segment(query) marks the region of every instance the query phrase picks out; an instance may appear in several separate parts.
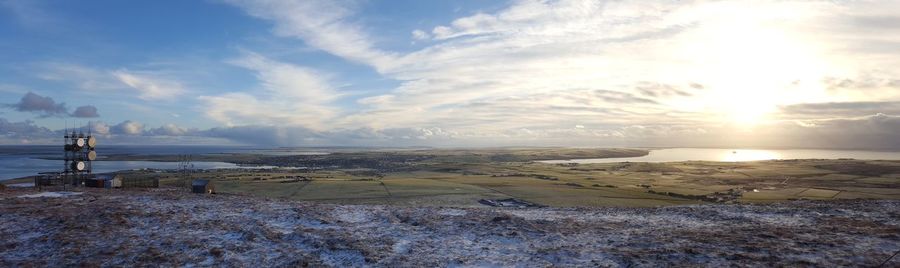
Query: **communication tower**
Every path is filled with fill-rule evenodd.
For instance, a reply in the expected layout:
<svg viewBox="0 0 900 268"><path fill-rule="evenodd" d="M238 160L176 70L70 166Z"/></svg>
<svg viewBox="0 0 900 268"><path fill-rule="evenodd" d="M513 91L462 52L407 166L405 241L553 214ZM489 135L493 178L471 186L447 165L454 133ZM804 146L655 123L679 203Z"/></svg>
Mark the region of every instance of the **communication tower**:
<svg viewBox="0 0 900 268"><path fill-rule="evenodd" d="M179 157L178 172L182 179L182 183L185 188L191 189L191 183L193 175L194 164L192 162L192 155L181 155Z"/></svg>
<svg viewBox="0 0 900 268"><path fill-rule="evenodd" d="M64 168L63 177L74 186L79 186L83 184L85 180L89 177L92 171L92 161L96 159L97 155L95 148L97 141L95 137L91 135L90 131L86 134L80 131L73 130L71 133L67 132L64 137L65 139Z"/></svg>

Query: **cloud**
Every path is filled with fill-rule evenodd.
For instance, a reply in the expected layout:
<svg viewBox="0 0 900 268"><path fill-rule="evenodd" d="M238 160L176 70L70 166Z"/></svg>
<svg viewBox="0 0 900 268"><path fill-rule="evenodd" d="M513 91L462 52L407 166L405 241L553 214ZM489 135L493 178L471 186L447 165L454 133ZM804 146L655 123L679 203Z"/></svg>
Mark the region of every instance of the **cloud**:
<svg viewBox="0 0 900 268"><path fill-rule="evenodd" d="M355 12L353 2L340 0L333 1L327 0L293 1L266 0L260 1L233 0L225 0L230 4L240 7L252 16L275 22L274 32L276 35L303 39L310 46L353 61L373 65L379 65L391 62L393 56L386 52L376 49L370 38L363 28L353 23L345 22L346 18Z"/></svg>
<svg viewBox="0 0 900 268"><path fill-rule="evenodd" d="M321 19L328 27L309 27L315 24L302 15L334 8L320 2L289 3L272 1L253 3L232 1L252 15L275 23L274 30L278 35L298 38L324 51L353 61L367 64L385 76L400 81L401 85L391 92L356 100L365 108L328 121L331 126L346 127L363 126L377 128L389 127L414 128L429 125L471 127L496 126L499 120L505 126L533 124L543 120L528 120L539 116L525 116L513 111L501 111L500 107L512 107L524 100L538 104L522 110L527 114L554 113L564 110L582 117L598 118L613 110L622 110L612 104L629 104L626 114L636 114L639 106L665 105L666 99L688 97L693 87L685 89L670 85L698 85L702 82L673 79L672 83L653 82L634 93L633 85L638 82L603 74L617 72L618 54L639 55L621 47L618 43L631 43L635 47L645 47L644 43L689 29L691 23L678 21L669 22L659 16L677 9L675 5L647 5L646 11L622 4L569 1L537 2L522 1L494 14L481 13L455 20L448 26L437 26L430 33L420 30L412 30L413 38L420 40L433 37L435 42L421 50L405 54L379 50L353 18L355 9L343 7ZM596 90L578 103L573 103L571 92L581 92L586 89ZM340 40L354 40L336 45L326 45ZM329 28L336 29L334 35L322 32ZM643 112L657 112L661 108L655 107ZM477 124L465 126L458 121ZM612 16L600 16L604 11Z"/></svg>
<svg viewBox="0 0 900 268"><path fill-rule="evenodd" d="M94 94L101 94L106 97L111 93L119 93L124 96L135 96L144 100L167 100L184 94L188 91L175 74L162 70L131 70L127 69L105 70L77 64L61 62L44 62L31 65L37 69L33 74L42 80L63 82L67 84L72 84L83 92Z"/></svg>
<svg viewBox="0 0 900 268"><path fill-rule="evenodd" d="M320 128L337 114L337 108L329 104L342 95L331 86L329 75L301 66L272 60L254 53L248 53L243 57L229 61L234 65L249 69L255 73L261 87L253 90L248 93L237 92L208 96L201 96L200 100L205 103L205 113L209 117L228 126L252 124L265 124L278 125L282 124L295 125L313 128Z"/></svg>
<svg viewBox="0 0 900 268"><path fill-rule="evenodd" d="M430 144L434 146L435 142L449 141L454 133L447 132L439 128L400 128L378 129L368 128L342 129L319 131L298 126L283 126L247 125L246 126L220 127L198 132L201 135L209 137L224 138L245 144L269 146L380 146L413 146Z"/></svg>
<svg viewBox="0 0 900 268"><path fill-rule="evenodd" d="M272 23L273 35L301 40L307 46L369 68L398 85L390 90L374 90L358 95L343 94L333 75L286 57L247 52L225 63L245 69L257 78L258 85L199 97L205 116L225 126L202 131L168 124L152 128L130 121L107 127L109 135L219 138L253 144L288 145L321 144L455 144L459 145L536 144L556 145L709 146L764 145L843 146L895 145L882 141L855 141L840 135L887 139L897 112L899 70L883 67L900 65L893 45L900 43L894 27L896 3L872 2L750 2L728 1L648 2L584 1L514 1L504 8L470 14L433 25L415 25L416 29L390 29L409 34L414 41L426 40L410 51L391 51L378 45L379 30L370 28L356 1L252 1L228 0L249 15ZM157 69L133 68L98 69L75 65L51 64L37 75L44 80L70 82L86 91L134 93L143 100L169 99L187 94L186 80ZM759 113L761 119L735 123L742 115ZM842 127L861 128L841 132Z"/></svg>
<svg viewBox="0 0 900 268"><path fill-rule="evenodd" d="M28 112L40 114L41 117L60 116L67 116L68 114L65 103L56 103L52 98L41 96L32 92L28 92L21 98L19 102L8 106L20 112Z"/></svg>
<svg viewBox="0 0 900 268"><path fill-rule="evenodd" d="M635 90L640 94L649 97L690 97L694 94L687 90L693 90L702 89L701 85L694 83L690 83L689 88L686 90L673 85L649 82L640 82L635 86Z"/></svg>
<svg viewBox="0 0 900 268"><path fill-rule="evenodd" d="M431 38L431 35L428 33L424 31L418 29L413 31L412 30L411 34L414 40L426 40Z"/></svg>
<svg viewBox="0 0 900 268"><path fill-rule="evenodd" d="M276 35L301 39L312 46L345 59L369 65L385 77L399 81L400 85L392 91L356 100L363 107L328 122L337 127L410 128L437 126L451 130L477 129L485 133L519 129L552 129L576 122L598 126L696 124L718 124L744 117L751 110L767 111L808 101L832 102L845 98L855 102L900 97L896 90L880 90L876 96L854 93L829 94L826 89L841 83L822 80L826 77L860 76L841 66L856 66L858 74L880 69L873 83L878 88L889 87L898 73L878 67L900 64L896 57L876 57L876 61L860 61L861 51L849 50L842 45L855 46L879 42L899 42L896 38L849 28L841 21L848 16L858 23L883 27L894 20L887 7L895 4L818 2L778 2L750 3L733 1L705 2L620 2L574 1L516 1L499 11L474 13L432 28L430 32L416 29L411 32L415 40L431 39L424 48L406 54L379 49L355 15L356 9L331 3L315 2L231 2L256 17L273 22ZM309 18L301 15L329 10L327 18ZM779 114L778 119L796 118Z"/></svg>
<svg viewBox="0 0 900 268"><path fill-rule="evenodd" d="M96 135L109 137L108 136L113 133L111 133L111 129L113 128L104 122L99 121L95 121L93 122L89 122L91 132Z"/></svg>
<svg viewBox="0 0 900 268"><path fill-rule="evenodd" d="M50 129L36 125L34 121L11 122L4 118L0 118L0 135L11 138L24 138L29 139L44 138L52 136L53 133Z"/></svg>
<svg viewBox="0 0 900 268"><path fill-rule="evenodd" d="M180 136L191 135L198 130L194 129L190 129L186 128L170 123L169 124L165 124L157 128L151 129L145 134L150 135L175 136Z"/></svg>
<svg viewBox="0 0 900 268"><path fill-rule="evenodd" d="M118 81L106 71L96 69L81 65L61 62L45 62L33 64L33 68L37 69L33 73L37 78L50 81L57 81L72 84L77 88L88 91L106 91L124 88L124 85Z"/></svg>
<svg viewBox="0 0 900 268"><path fill-rule="evenodd" d="M840 118L857 117L876 114L896 114L900 115L900 101L882 101L880 102L838 102L816 103L808 103L789 105L780 107L781 116L798 119L815 119L824 117L829 118Z"/></svg>
<svg viewBox="0 0 900 268"><path fill-rule="evenodd" d="M322 140L322 137L312 130L303 127L295 126L275 126L245 125L247 126L223 127L215 128L205 131L205 135L211 137L223 138L239 142L245 144L272 146L291 146L315 144L322 144L314 141L318 140Z"/></svg>
<svg viewBox="0 0 900 268"><path fill-rule="evenodd" d="M366 146L419 146L423 145L440 146L496 146L519 145L554 146L606 146L610 147L653 146L669 147L678 146L695 146L731 148L742 147L825 148L854 149L900 149L900 116L878 114L866 116L837 119L797 121L782 121L761 129L746 131L723 125L715 126L685 125L627 125L597 128L571 127L530 129L526 128L509 129L500 131L451 131L436 127L426 128L392 128L382 129L364 128L317 131L301 127L256 125L216 128L196 133L210 137L226 138L244 144L275 146L308 146L331 145Z"/></svg>
<svg viewBox="0 0 900 268"><path fill-rule="evenodd" d="M47 11L42 5L46 3L42 3L33 1L15 0L6 0L4 1L0 1L0 11L6 11L2 13L7 13L21 25L30 29L30 30L45 31L54 30L64 25L64 21L60 19L60 17Z"/></svg>
<svg viewBox="0 0 900 268"><path fill-rule="evenodd" d="M144 125L138 122L127 120L111 127L110 128L110 133L113 134L136 135L142 135L144 132Z"/></svg>
<svg viewBox="0 0 900 268"><path fill-rule="evenodd" d="M24 112L28 112L37 114L41 117L67 117L69 116L82 118L99 117L96 107L92 105L78 106L73 113L69 113L65 103L58 103L50 97L42 96L29 91L22 97L18 103L4 105L17 111Z"/></svg>
<svg viewBox="0 0 900 268"><path fill-rule="evenodd" d="M138 97L145 100L153 100L168 99L182 94L186 91L179 82L158 77L148 72L135 72L121 69L110 73L119 81L138 92Z"/></svg>
<svg viewBox="0 0 900 268"><path fill-rule="evenodd" d="M92 118L99 117L98 110L95 106L91 105L87 105L85 106L81 106L76 108L72 114L73 117L84 118Z"/></svg>

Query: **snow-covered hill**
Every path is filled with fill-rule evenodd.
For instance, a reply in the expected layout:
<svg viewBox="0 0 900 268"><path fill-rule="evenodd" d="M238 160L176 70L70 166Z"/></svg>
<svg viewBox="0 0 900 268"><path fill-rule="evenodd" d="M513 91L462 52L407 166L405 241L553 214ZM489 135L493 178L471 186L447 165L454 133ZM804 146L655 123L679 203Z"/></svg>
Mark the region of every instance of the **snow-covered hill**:
<svg viewBox="0 0 900 268"><path fill-rule="evenodd" d="M772 205L710 205L650 208L547 208L525 209L402 207L357 205L327 205L226 195L196 195L172 189L157 189L149 191L87 190L82 194L41 194L33 190L9 188L0 193L0 266L128 266L141 265L164 266L235 266L254 267L285 266L554 266L725 266L732 263L741 266L815 265L820 266L877 266L900 249L900 201L801 201ZM892 259L890 265L900 265L900 259Z"/></svg>

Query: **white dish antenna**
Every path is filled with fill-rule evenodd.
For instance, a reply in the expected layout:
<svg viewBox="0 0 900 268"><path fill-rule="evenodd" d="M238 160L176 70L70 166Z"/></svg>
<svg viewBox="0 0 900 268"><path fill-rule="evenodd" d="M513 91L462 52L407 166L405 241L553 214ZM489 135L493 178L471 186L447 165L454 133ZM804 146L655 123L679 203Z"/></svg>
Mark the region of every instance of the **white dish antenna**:
<svg viewBox="0 0 900 268"><path fill-rule="evenodd" d="M79 138L75 140L75 145L80 148L85 146L86 142L84 138Z"/></svg>
<svg viewBox="0 0 900 268"><path fill-rule="evenodd" d="M90 135L87 139L87 143L88 147L93 148L96 146L97 140L95 137L91 136Z"/></svg>
<svg viewBox="0 0 900 268"><path fill-rule="evenodd" d="M85 170L86 166L85 162L77 161L72 163L72 168L76 170L81 171Z"/></svg>

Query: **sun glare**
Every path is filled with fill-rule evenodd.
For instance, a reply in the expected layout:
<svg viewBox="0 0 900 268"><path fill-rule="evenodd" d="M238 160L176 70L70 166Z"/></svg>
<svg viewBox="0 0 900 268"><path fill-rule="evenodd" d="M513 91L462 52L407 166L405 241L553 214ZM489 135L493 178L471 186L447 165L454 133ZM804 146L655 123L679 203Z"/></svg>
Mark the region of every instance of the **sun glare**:
<svg viewBox="0 0 900 268"><path fill-rule="evenodd" d="M706 77L710 90L705 98L706 110L720 121L727 122L743 127L751 127L768 121L780 105L809 101L796 96L810 97L822 89L816 83L821 80L824 65L820 53L821 49L815 44L804 40L801 33L790 27L790 18L776 17L784 14L763 8L740 6L715 6L706 11L715 14L741 14L737 16L716 15L716 23L702 26L691 36L691 40L701 40L688 45L686 52ZM780 21L777 24L770 21ZM736 8L741 10L735 13Z"/></svg>

